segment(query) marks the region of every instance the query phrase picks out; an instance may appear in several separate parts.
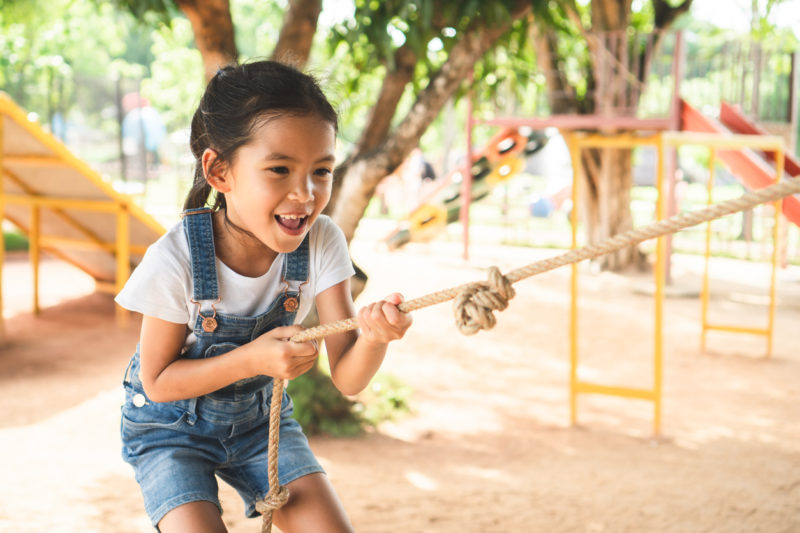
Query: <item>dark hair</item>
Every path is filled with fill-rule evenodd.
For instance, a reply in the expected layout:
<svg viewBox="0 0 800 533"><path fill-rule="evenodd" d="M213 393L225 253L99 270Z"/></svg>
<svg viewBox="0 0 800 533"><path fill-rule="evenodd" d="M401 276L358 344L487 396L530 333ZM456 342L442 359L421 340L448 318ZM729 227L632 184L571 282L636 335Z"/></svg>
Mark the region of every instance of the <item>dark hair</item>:
<svg viewBox="0 0 800 533"><path fill-rule="evenodd" d="M191 125L190 147L196 161L193 184L184 203L184 209L205 207L212 189L205 179L202 163L202 155L207 148L212 148L219 154L213 165L226 162L230 163L240 147L248 143L255 129L264 118L285 115L305 116L316 115L329 122L338 130L338 119L336 113L314 78L290 66L277 62L264 60L221 68L209 82L193 117ZM215 210L225 208L224 195L217 195L211 207Z"/></svg>

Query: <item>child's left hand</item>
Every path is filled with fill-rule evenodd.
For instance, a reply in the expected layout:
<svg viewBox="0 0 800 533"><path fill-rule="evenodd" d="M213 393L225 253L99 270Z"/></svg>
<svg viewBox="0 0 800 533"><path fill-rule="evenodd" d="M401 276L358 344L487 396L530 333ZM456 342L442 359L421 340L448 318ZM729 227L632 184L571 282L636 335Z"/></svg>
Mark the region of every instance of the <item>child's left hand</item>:
<svg viewBox="0 0 800 533"><path fill-rule="evenodd" d="M401 312L397 307L404 299L399 293L393 293L383 300L366 306L360 309L357 316L363 339L373 343L385 343L402 338L412 323L412 318L410 314Z"/></svg>

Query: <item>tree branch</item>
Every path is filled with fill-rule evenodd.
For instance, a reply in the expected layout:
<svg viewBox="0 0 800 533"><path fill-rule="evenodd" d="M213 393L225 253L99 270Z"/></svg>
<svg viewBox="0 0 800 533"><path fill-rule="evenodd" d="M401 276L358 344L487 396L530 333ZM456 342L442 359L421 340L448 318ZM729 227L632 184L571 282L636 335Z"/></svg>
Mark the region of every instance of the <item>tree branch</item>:
<svg viewBox="0 0 800 533"><path fill-rule="evenodd" d="M366 125L356 146L355 153L364 153L384 142L390 130L392 119L406 87L413 79L415 69L417 62L417 56L408 45L404 44L394 52L394 68L386 74L381 87L380 92L375 104L372 108Z"/></svg>
<svg viewBox="0 0 800 533"><path fill-rule="evenodd" d="M313 40L317 27L318 18L322 8L322 0L290 0L282 25L277 44L272 52L271 59L292 65L298 68L303 68L308 61Z"/></svg>
<svg viewBox="0 0 800 533"><path fill-rule="evenodd" d="M203 59L206 82L210 80L220 68L237 62L238 54L234 37L234 29L228 0L174 0L177 6L182 10L189 20L192 26L196 45Z"/></svg>
<svg viewBox="0 0 800 533"><path fill-rule="evenodd" d="M654 24L656 29L665 29L672 25L676 18L690 9L693 0L685 0L680 4L676 6L672 6L665 0L653 0L654 10Z"/></svg>
<svg viewBox="0 0 800 533"><path fill-rule="evenodd" d="M540 70L544 73L547 86L547 94L551 111L554 115L575 112L574 105L576 101L573 89L566 79L565 69L561 68L555 42L556 36L550 32L544 32L534 29L534 44L536 48L536 57Z"/></svg>

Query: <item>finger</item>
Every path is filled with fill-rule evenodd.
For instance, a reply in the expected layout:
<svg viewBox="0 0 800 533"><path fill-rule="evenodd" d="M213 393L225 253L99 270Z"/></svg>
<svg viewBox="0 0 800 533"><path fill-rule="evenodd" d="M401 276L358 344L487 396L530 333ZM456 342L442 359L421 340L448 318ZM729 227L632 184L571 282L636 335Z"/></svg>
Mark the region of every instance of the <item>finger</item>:
<svg viewBox="0 0 800 533"><path fill-rule="evenodd" d="M406 313L402 313L397 307L396 305L387 302L382 305L382 311L385 318L388 323L394 327L398 327L402 326L405 321L405 317Z"/></svg>
<svg viewBox="0 0 800 533"><path fill-rule="evenodd" d="M301 332L304 328L298 325L292 325L290 326L285 326L277 327L273 329L268 332L269 335L275 338L284 339L288 339L297 334Z"/></svg>
<svg viewBox="0 0 800 533"><path fill-rule="evenodd" d="M358 312L358 320L359 324L362 328L366 326L371 322L372 318L371 319L372 304L370 304L361 308Z"/></svg>
<svg viewBox="0 0 800 533"><path fill-rule="evenodd" d="M378 323L385 321L385 318L383 310L383 305L386 305L386 302L377 302L370 305L369 317L375 322Z"/></svg>
<svg viewBox="0 0 800 533"><path fill-rule="evenodd" d="M318 354L318 346L315 342L311 341L307 341L300 343L293 343L294 351L293 350L294 357L299 358L316 358Z"/></svg>
<svg viewBox="0 0 800 533"><path fill-rule="evenodd" d="M393 293L384 298L385 301L395 305L398 305L404 301L402 294L398 293Z"/></svg>

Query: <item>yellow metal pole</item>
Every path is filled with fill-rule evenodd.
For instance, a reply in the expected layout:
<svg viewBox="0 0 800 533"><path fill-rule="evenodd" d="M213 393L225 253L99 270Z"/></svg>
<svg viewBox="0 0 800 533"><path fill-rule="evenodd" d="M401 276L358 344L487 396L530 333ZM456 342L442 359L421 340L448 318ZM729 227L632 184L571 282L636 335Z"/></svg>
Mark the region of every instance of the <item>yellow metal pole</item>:
<svg viewBox="0 0 800 533"><path fill-rule="evenodd" d="M708 312L710 293L710 259L711 251L712 223L710 220L706 225L705 253L704 258L704 272L701 297L701 352L705 352L706 348L706 336L708 329ZM716 153L716 149L709 147L709 173L707 181L707 205L711 206L713 202L714 172Z"/></svg>
<svg viewBox="0 0 800 533"><path fill-rule="evenodd" d="M578 267L577 263L572 263L571 268L570 330L570 421L572 426L577 423L577 405L578 383L577 377L578 357ZM581 146L574 134L567 134L567 140L569 147L573 172L572 187L572 209L570 215L572 238L572 249L576 249L578 245L577 233L578 227L579 182L582 175L580 157Z"/></svg>
<svg viewBox="0 0 800 533"><path fill-rule="evenodd" d="M4 122L3 113L0 113L0 336L4 336L5 331L3 313L3 299L2 288L3 282L2 277L5 255L5 241L2 226L5 219L4 188L4 165L3 161L4 151L4 133L3 126Z"/></svg>
<svg viewBox="0 0 800 533"><path fill-rule="evenodd" d="M36 196L29 194L20 194L18 195L6 195L6 202L10 204L27 205L37 205L43 207L55 209L68 209L114 213L118 210L118 204L112 200L88 200L49 196Z"/></svg>
<svg viewBox="0 0 800 533"><path fill-rule="evenodd" d="M676 146L690 144L710 147L738 149L744 147L763 150L775 150L784 146L784 141L782 137L775 135L745 135L741 134L729 135L724 135L713 133L675 132L664 132L666 144Z"/></svg>
<svg viewBox="0 0 800 533"><path fill-rule="evenodd" d="M30 211L31 218L30 220L29 243L29 255L32 269L33 279L33 314L38 315L40 311L39 300L39 286L40 256L41 214L39 206L33 205Z"/></svg>
<svg viewBox="0 0 800 533"><path fill-rule="evenodd" d="M666 253L666 239L660 236L657 240L655 279L655 298L654 355L654 386L653 390L654 410L654 434L659 436L661 428L661 403L663 374L662 370L663 364L663 308L665 277ZM666 197L664 189L664 144L660 136L657 146L657 178L658 198L656 208L656 217L659 221L665 219L666 207Z"/></svg>
<svg viewBox="0 0 800 533"><path fill-rule="evenodd" d="M783 200L777 200L774 205L773 247L769 310L767 332L767 350L766 357L770 359L772 352L776 302L777 268L779 260L779 253L781 245L780 240L780 231L782 207ZM776 149L775 153L776 183L783 178L785 160L784 149Z"/></svg>
<svg viewBox="0 0 800 533"><path fill-rule="evenodd" d="M658 145L661 134L655 134L643 136L641 135L635 135L628 133L622 133L613 135L595 134L583 134L580 138L580 143L582 148L629 148L639 146Z"/></svg>
<svg viewBox="0 0 800 533"><path fill-rule="evenodd" d="M120 204L117 214L117 239L116 258L117 262L116 281L116 292L119 293L130 275L130 216L125 205ZM129 314L122 306L117 306L116 313L118 325L122 327L127 326Z"/></svg>

